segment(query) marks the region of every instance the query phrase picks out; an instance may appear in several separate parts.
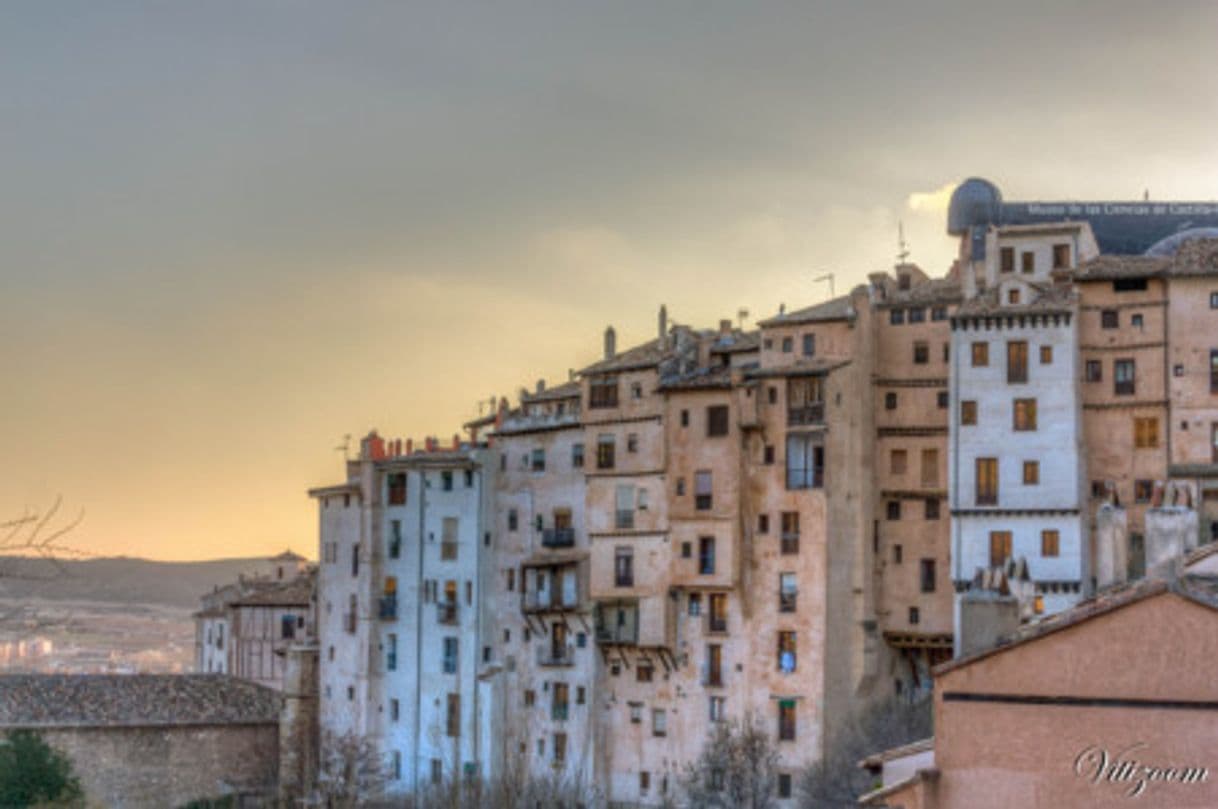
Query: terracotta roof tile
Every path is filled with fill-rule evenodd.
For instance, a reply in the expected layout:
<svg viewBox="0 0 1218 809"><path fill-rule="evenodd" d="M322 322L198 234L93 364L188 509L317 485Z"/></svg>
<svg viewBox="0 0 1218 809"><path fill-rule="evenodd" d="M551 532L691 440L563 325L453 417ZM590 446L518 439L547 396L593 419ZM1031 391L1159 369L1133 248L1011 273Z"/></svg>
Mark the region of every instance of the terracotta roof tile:
<svg viewBox="0 0 1218 809"><path fill-rule="evenodd" d="M853 320L856 314L849 295L844 295L827 301L797 310L777 315L759 323L763 327L768 327L801 324L805 323Z"/></svg>

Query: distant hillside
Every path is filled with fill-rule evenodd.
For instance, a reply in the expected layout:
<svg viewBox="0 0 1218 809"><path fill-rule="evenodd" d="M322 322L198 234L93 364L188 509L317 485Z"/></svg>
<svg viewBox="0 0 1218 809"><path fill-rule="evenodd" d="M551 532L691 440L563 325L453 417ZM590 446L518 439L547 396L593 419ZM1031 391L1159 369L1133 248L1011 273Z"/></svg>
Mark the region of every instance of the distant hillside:
<svg viewBox="0 0 1218 809"><path fill-rule="evenodd" d="M52 562L47 560L0 556L0 598L36 598L54 600L84 600L130 604L152 604L197 609L200 596L215 586L235 581L239 574L254 569L263 559L226 559L195 562L163 562L124 557Z"/></svg>

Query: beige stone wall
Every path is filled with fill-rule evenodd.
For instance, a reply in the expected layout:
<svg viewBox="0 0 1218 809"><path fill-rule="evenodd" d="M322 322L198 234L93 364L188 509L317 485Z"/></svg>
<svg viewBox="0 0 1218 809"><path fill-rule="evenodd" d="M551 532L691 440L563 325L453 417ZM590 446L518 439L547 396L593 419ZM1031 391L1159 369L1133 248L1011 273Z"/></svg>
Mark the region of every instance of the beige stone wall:
<svg viewBox="0 0 1218 809"><path fill-rule="evenodd" d="M130 728L68 728L39 730L46 742L70 757L90 807L113 807L125 809L164 809L200 799L236 793L275 795L279 750L278 724L197 726Z"/></svg>
<svg viewBox="0 0 1218 809"><path fill-rule="evenodd" d="M1218 394L1211 393L1209 368L1210 352L1218 348L1218 310L1209 307L1210 294L1218 291L1218 278L1173 278L1171 282L1171 297L1169 315L1169 368L1172 403L1171 444L1171 464L1206 464L1215 462L1211 431L1218 422ZM1176 366L1182 367L1180 376L1173 373Z"/></svg>

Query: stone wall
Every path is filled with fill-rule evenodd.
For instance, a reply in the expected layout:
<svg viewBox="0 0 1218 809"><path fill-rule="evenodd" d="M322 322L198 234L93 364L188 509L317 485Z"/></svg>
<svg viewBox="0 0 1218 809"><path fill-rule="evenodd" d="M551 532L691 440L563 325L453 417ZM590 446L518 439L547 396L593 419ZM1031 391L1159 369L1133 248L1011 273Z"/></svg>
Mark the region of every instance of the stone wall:
<svg viewBox="0 0 1218 809"><path fill-rule="evenodd" d="M89 807L114 807L124 809L162 809L179 806L192 800L236 794L251 798L245 805L259 805L259 796L273 797L277 779L279 730L275 723L241 725L134 727L71 727L38 729L46 743L68 755L81 784Z"/></svg>

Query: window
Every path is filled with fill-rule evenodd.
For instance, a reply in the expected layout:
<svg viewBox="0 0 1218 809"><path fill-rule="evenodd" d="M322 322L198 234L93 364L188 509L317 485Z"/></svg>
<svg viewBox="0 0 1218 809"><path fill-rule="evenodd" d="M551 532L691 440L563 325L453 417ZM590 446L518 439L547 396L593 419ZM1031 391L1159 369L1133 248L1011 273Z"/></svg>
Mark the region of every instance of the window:
<svg viewBox="0 0 1218 809"><path fill-rule="evenodd" d="M629 547L620 546L615 549L615 586L620 587L632 587L634 583L633 570L633 550Z"/></svg>
<svg viewBox="0 0 1218 809"><path fill-rule="evenodd" d="M606 375L592 378L589 384L589 408L612 408L618 406L618 381L615 375Z"/></svg>
<svg viewBox="0 0 1218 809"><path fill-rule="evenodd" d="M388 552L391 559L396 559L400 558L402 540L401 521L396 519L390 521L391 534Z"/></svg>
<svg viewBox="0 0 1218 809"><path fill-rule="evenodd" d="M1210 298L1209 300L1211 309L1218 309L1218 291L1210 292Z"/></svg>
<svg viewBox="0 0 1218 809"><path fill-rule="evenodd" d="M728 435L729 429L729 408L725 405L716 405L707 407L707 437L713 437L724 436Z"/></svg>
<svg viewBox="0 0 1218 809"><path fill-rule="evenodd" d="M443 517L442 523L441 560L456 560L458 555L458 518L454 517Z"/></svg>
<svg viewBox="0 0 1218 809"><path fill-rule="evenodd" d="M1213 422L1211 425L1211 450L1212 454L1211 459L1213 463L1218 463L1218 422Z"/></svg>
<svg viewBox="0 0 1218 809"><path fill-rule="evenodd" d="M909 310L908 311L908 322L912 324L915 323L921 323L925 321L925 309L919 308L914 308Z"/></svg>
<svg viewBox="0 0 1218 809"><path fill-rule="evenodd" d="M795 700L779 700L777 704L778 712L778 740L783 741L794 741L796 737L796 727Z"/></svg>
<svg viewBox="0 0 1218 809"><path fill-rule="evenodd" d="M916 625L920 623L920 612L919 608L915 606L911 606L908 610L908 622L912 625Z"/></svg>
<svg viewBox="0 0 1218 809"><path fill-rule="evenodd" d="M628 484L620 484L616 487L615 498L615 530L629 530L634 528L635 498L635 487Z"/></svg>
<svg viewBox="0 0 1218 809"><path fill-rule="evenodd" d="M810 357L815 355L815 334L811 333L802 335L802 352L804 356Z"/></svg>
<svg viewBox="0 0 1218 809"><path fill-rule="evenodd" d="M727 632L727 593L713 593L708 596L708 632Z"/></svg>
<svg viewBox="0 0 1218 809"><path fill-rule="evenodd" d="M820 436L809 434L792 434L787 436L786 451L786 489L791 490L823 487L824 451Z"/></svg>
<svg viewBox="0 0 1218 809"><path fill-rule="evenodd" d="M1030 251L1025 251L1021 253L1021 272L1025 274L1030 274L1034 272L1034 254Z"/></svg>
<svg viewBox="0 0 1218 809"><path fill-rule="evenodd" d="M1035 485L1039 484L1039 461L1023 461L1023 473L1022 477L1024 485Z"/></svg>
<svg viewBox="0 0 1218 809"><path fill-rule="evenodd" d="M640 661L636 667L636 680L643 683L652 682L654 677L654 668L649 661Z"/></svg>
<svg viewBox="0 0 1218 809"><path fill-rule="evenodd" d="M903 324L905 320L904 315L904 309L894 309L890 311L890 324L897 325Z"/></svg>
<svg viewBox="0 0 1218 809"><path fill-rule="evenodd" d="M989 365L988 342L975 342L971 344L971 363L973 367L985 367Z"/></svg>
<svg viewBox="0 0 1218 809"><path fill-rule="evenodd" d="M392 780L401 780L402 763L400 751L394 750L392 758Z"/></svg>
<svg viewBox="0 0 1218 809"><path fill-rule="evenodd" d="M779 611L787 613L796 611L798 591L798 586L796 576L794 572L784 572L779 574Z"/></svg>
<svg viewBox="0 0 1218 809"><path fill-rule="evenodd" d="M1134 417L1134 448L1155 448L1159 447L1158 424L1158 419L1154 417Z"/></svg>
<svg viewBox="0 0 1218 809"><path fill-rule="evenodd" d="M713 481L712 472L708 470L700 470L695 473L695 506L696 510L710 510L712 507L713 491Z"/></svg>
<svg viewBox="0 0 1218 809"><path fill-rule="evenodd" d="M777 789L779 798L786 799L793 797L792 778L791 773L778 773L778 785Z"/></svg>
<svg viewBox="0 0 1218 809"><path fill-rule="evenodd" d="M927 364L929 360L929 344L923 341L914 342L913 351L913 362L916 364Z"/></svg>
<svg viewBox="0 0 1218 809"><path fill-rule="evenodd" d="M1053 269L1065 269L1070 267L1070 245L1067 243L1053 245L1052 249L1053 261Z"/></svg>
<svg viewBox="0 0 1218 809"><path fill-rule="evenodd" d="M680 412L680 426L684 428L689 426L689 411L686 409L682 409Z"/></svg>
<svg viewBox="0 0 1218 809"><path fill-rule="evenodd" d="M1033 398L1026 399L1015 399L1013 403L1013 430L1018 431L1033 431L1037 429L1037 400Z"/></svg>
<svg viewBox="0 0 1218 809"><path fill-rule="evenodd" d="M948 316L947 307L938 306L936 307L932 307L931 312L931 320L937 322L946 320Z"/></svg>
<svg viewBox="0 0 1218 809"><path fill-rule="evenodd" d="M996 458L977 458L975 462L976 474L976 505L996 505L998 501L998 466Z"/></svg>
<svg viewBox="0 0 1218 809"><path fill-rule="evenodd" d="M1117 359L1114 364L1114 393L1118 395L1133 395L1135 391L1135 361L1131 359Z"/></svg>
<svg viewBox="0 0 1218 809"><path fill-rule="evenodd" d="M437 784L441 783L443 776L442 761L439 759L430 759L430 771L431 781L433 784Z"/></svg>
<svg viewBox="0 0 1218 809"><path fill-rule="evenodd" d="M535 691L531 689L524 690L523 702L526 707L532 707L535 703L536 698Z"/></svg>
<svg viewBox="0 0 1218 809"><path fill-rule="evenodd" d="M453 472L450 470L445 470L441 472L442 488L443 491L453 491Z"/></svg>
<svg viewBox="0 0 1218 809"><path fill-rule="evenodd" d="M685 486L685 479L682 477L678 477L676 481L676 496L684 496L686 487Z"/></svg>
<svg viewBox="0 0 1218 809"><path fill-rule="evenodd" d="M390 700L390 716L392 721L399 721L400 715L400 703L398 699L395 698Z"/></svg>
<svg viewBox="0 0 1218 809"><path fill-rule="evenodd" d="M901 519L901 502L898 500L888 500L886 507L886 516L888 521L897 521Z"/></svg>
<svg viewBox="0 0 1218 809"><path fill-rule="evenodd" d="M1106 329L1115 329L1119 328L1119 314L1117 310L1101 310L1101 328Z"/></svg>
<svg viewBox="0 0 1218 809"><path fill-rule="evenodd" d="M407 477L405 473L392 473L387 476L387 501L388 505L405 505L407 496Z"/></svg>
<svg viewBox="0 0 1218 809"><path fill-rule="evenodd" d="M1210 354L1210 393L1218 393L1218 349L1211 349Z"/></svg>
<svg viewBox="0 0 1218 809"><path fill-rule="evenodd" d="M296 623L295 616L289 615L281 616L280 629L282 639L294 639L295 635Z"/></svg>
<svg viewBox="0 0 1218 809"><path fill-rule="evenodd" d="M940 501L936 498L929 498L924 501L924 520L936 520L940 519Z"/></svg>
<svg viewBox="0 0 1218 809"><path fill-rule="evenodd" d="M352 545L351 562L351 573L353 577L358 577L359 573L359 563L360 559L359 554L359 544Z"/></svg>
<svg viewBox="0 0 1218 809"><path fill-rule="evenodd" d="M707 653L704 676L705 685L713 687L720 687L723 685L722 668L722 647L718 644L708 644L706 648Z"/></svg>
<svg viewBox="0 0 1218 809"><path fill-rule="evenodd" d="M787 419L789 425L803 425L823 422L824 412L821 379L817 377L791 378L787 383Z"/></svg>
<svg viewBox="0 0 1218 809"><path fill-rule="evenodd" d="M699 575L713 575L715 572L715 541L714 537L701 537L699 540Z"/></svg>
<svg viewBox="0 0 1218 809"><path fill-rule="evenodd" d="M519 518L518 511L514 508L508 510L507 522L508 530L513 532L518 530Z"/></svg>
<svg viewBox="0 0 1218 809"><path fill-rule="evenodd" d="M1028 344L1024 341L1008 341L1007 346L1007 383L1022 383L1027 382L1028 360Z"/></svg>
<svg viewBox="0 0 1218 809"><path fill-rule="evenodd" d="M893 564L902 564L903 560L903 546L898 543L893 545Z"/></svg>
<svg viewBox="0 0 1218 809"><path fill-rule="evenodd" d="M890 451L890 472L894 475L901 475L905 474L907 465L907 452L903 449L895 449Z"/></svg>
<svg viewBox="0 0 1218 809"><path fill-rule="evenodd" d="M777 666L779 671L783 673L793 673L796 669L796 632L788 630L780 630L777 634Z"/></svg>
<svg viewBox="0 0 1218 809"><path fill-rule="evenodd" d="M924 558L920 560L920 588L922 593L933 593L936 589L936 563L934 559Z"/></svg>
<svg viewBox="0 0 1218 809"><path fill-rule="evenodd" d="M1011 305L1016 305L1020 303L1020 290L1016 288L1008 290L1007 295L1007 303Z"/></svg>
<svg viewBox="0 0 1218 809"><path fill-rule="evenodd" d="M631 383L631 398L637 400L642 398L643 392L642 384L638 382Z"/></svg>
<svg viewBox="0 0 1218 809"><path fill-rule="evenodd" d="M1060 550L1060 535L1058 530L1050 529L1046 529L1041 532L1041 557L1055 557L1059 556Z"/></svg>
<svg viewBox="0 0 1218 809"><path fill-rule="evenodd" d="M639 788L641 793L645 793L649 791L650 783L650 773L647 771L641 771L639 774Z"/></svg>
<svg viewBox="0 0 1218 809"><path fill-rule="evenodd" d="M1135 503L1146 503L1151 501L1153 495L1154 485L1152 480L1135 480L1134 485L1134 497Z"/></svg>
<svg viewBox="0 0 1218 809"><path fill-rule="evenodd" d="M638 452L638 435L635 433L630 433L627 435L626 448L627 452L632 454Z"/></svg>
<svg viewBox="0 0 1218 809"><path fill-rule="evenodd" d="M458 638L449 636L443 638L442 653L442 671L446 674L454 674L457 672L458 650Z"/></svg>
<svg viewBox="0 0 1218 809"><path fill-rule="evenodd" d="M975 400L965 400L961 402L961 409L960 424L966 426L977 425L977 404Z"/></svg>
<svg viewBox="0 0 1218 809"><path fill-rule="evenodd" d="M1052 364L1053 358L1053 347L1050 345L1042 345L1039 350L1040 360L1040 364L1045 365Z"/></svg>
<svg viewBox="0 0 1218 809"><path fill-rule="evenodd" d="M1144 325L1144 320L1143 315L1139 313L1136 313L1131 316L1131 327L1137 329L1142 329Z"/></svg>
<svg viewBox="0 0 1218 809"><path fill-rule="evenodd" d="M786 555L797 554L799 549L800 525L799 512L781 512L781 553Z"/></svg>
<svg viewBox="0 0 1218 809"><path fill-rule="evenodd" d="M725 698L721 696L711 696L709 699L709 717L710 721L715 722L723 721L725 717Z"/></svg>
<svg viewBox="0 0 1218 809"><path fill-rule="evenodd" d="M990 567L1000 567L1012 556L1012 533L1009 531L992 531L990 534Z"/></svg>
<svg viewBox="0 0 1218 809"><path fill-rule="evenodd" d="M938 454L938 450L933 448L922 449L921 456L921 484L924 488L937 487L939 479L938 474L939 469Z"/></svg>
<svg viewBox="0 0 1218 809"><path fill-rule="evenodd" d="M1085 364L1085 380L1088 382L1097 382L1102 381L1102 362L1098 360L1087 360Z"/></svg>
<svg viewBox="0 0 1218 809"><path fill-rule="evenodd" d="M681 542L681 558L692 558L692 546L690 542Z"/></svg>
<svg viewBox="0 0 1218 809"><path fill-rule="evenodd" d="M613 469L615 465L615 437L611 434L599 434L597 442L597 468L602 470Z"/></svg>
<svg viewBox="0 0 1218 809"><path fill-rule="evenodd" d="M946 391L939 391L937 394L937 405L939 409L947 409L949 405L949 393Z"/></svg>
<svg viewBox="0 0 1218 809"><path fill-rule="evenodd" d="M545 472L545 452L544 448L534 448L531 453L531 471L536 472Z"/></svg>
<svg viewBox="0 0 1218 809"><path fill-rule="evenodd" d="M455 738L460 736L460 695L455 693L450 693L447 695L446 716L446 736Z"/></svg>
<svg viewBox="0 0 1218 809"><path fill-rule="evenodd" d="M688 597L687 611L689 616L694 617L701 615L701 593L690 593Z"/></svg>
<svg viewBox="0 0 1218 809"><path fill-rule="evenodd" d="M663 709L653 709L652 714L652 732L653 736L658 737L666 736L667 723L666 720L666 711Z"/></svg>
<svg viewBox="0 0 1218 809"><path fill-rule="evenodd" d="M1015 252L1013 247L1000 247L1000 271L1004 273L1013 273L1015 268Z"/></svg>
<svg viewBox="0 0 1218 809"><path fill-rule="evenodd" d="M765 445L763 449L763 463L766 465L773 465L775 461L775 449L773 445Z"/></svg>
<svg viewBox="0 0 1218 809"><path fill-rule="evenodd" d="M893 410L897 409L898 401L898 397L896 392L887 392L885 395L885 410Z"/></svg>
<svg viewBox="0 0 1218 809"><path fill-rule="evenodd" d="M783 353L791 353L793 350L793 337L783 337L781 343L781 349Z"/></svg>
<svg viewBox="0 0 1218 809"><path fill-rule="evenodd" d="M565 762L567 747L567 733L554 733L553 740L553 758L554 762L560 764Z"/></svg>
<svg viewBox="0 0 1218 809"><path fill-rule="evenodd" d="M1125 278L1114 280L1112 286L1114 292L1139 291L1146 291L1148 288L1148 282L1146 278Z"/></svg>
<svg viewBox="0 0 1218 809"><path fill-rule="evenodd" d="M769 514L760 514L758 517L757 533L764 534L769 532Z"/></svg>
<svg viewBox="0 0 1218 809"><path fill-rule="evenodd" d="M573 468L582 468L584 465L584 443L574 443L572 447L571 463Z"/></svg>

